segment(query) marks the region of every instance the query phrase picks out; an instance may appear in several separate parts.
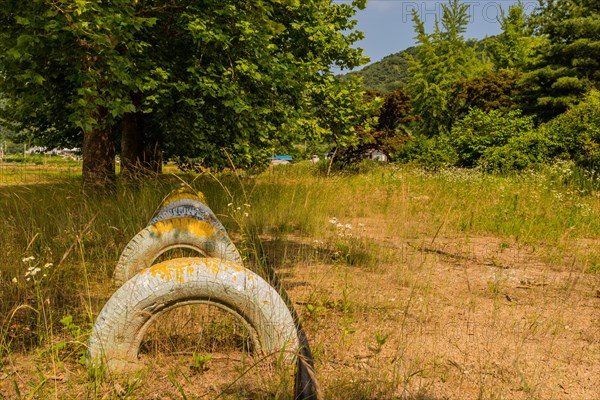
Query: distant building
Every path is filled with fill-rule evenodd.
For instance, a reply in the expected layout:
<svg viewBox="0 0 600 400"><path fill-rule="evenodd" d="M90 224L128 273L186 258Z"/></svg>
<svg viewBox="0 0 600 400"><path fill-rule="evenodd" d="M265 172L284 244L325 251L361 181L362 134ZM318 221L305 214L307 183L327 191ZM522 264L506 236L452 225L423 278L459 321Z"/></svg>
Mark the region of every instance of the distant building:
<svg viewBox="0 0 600 400"><path fill-rule="evenodd" d="M283 155L276 155L270 158L270 160L272 165L283 165L292 163L292 158L291 156Z"/></svg>
<svg viewBox="0 0 600 400"><path fill-rule="evenodd" d="M387 156L383 153L377 150L371 150L365 154L366 158L367 158L371 160L375 160L383 162L387 162L388 160Z"/></svg>

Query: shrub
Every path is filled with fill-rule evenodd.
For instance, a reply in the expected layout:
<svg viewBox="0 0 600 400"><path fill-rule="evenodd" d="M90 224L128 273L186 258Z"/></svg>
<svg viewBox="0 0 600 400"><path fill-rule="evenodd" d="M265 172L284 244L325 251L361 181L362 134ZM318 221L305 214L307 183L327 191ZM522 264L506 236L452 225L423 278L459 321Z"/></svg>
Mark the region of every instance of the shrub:
<svg viewBox="0 0 600 400"><path fill-rule="evenodd" d="M526 116L522 116L520 110L516 110L505 112L498 110L493 110L486 112L476 108L470 111L466 116L455 124L452 129L451 142L455 149L457 156L457 166L472 167L479 164L479 159L494 148L499 148L507 145L511 139L525 135L534 129L533 118Z"/></svg>
<svg viewBox="0 0 600 400"><path fill-rule="evenodd" d="M596 174L600 173L600 91L593 89L585 96L584 100L540 127L540 131L556 144L553 150L554 156L574 160L577 166Z"/></svg>
<svg viewBox="0 0 600 400"><path fill-rule="evenodd" d="M505 145L497 147L491 147L485 150L481 157L477 162L483 169L489 172L500 172L519 171L531 168L548 162L555 144L551 139L542 132L535 130L531 130L519 136L515 136L509 139Z"/></svg>
<svg viewBox="0 0 600 400"><path fill-rule="evenodd" d="M398 162L413 163L430 170L436 170L442 167L454 165L457 157L448 137L444 135L429 138L423 135L417 135L410 138L404 146L397 152L393 155L392 160Z"/></svg>

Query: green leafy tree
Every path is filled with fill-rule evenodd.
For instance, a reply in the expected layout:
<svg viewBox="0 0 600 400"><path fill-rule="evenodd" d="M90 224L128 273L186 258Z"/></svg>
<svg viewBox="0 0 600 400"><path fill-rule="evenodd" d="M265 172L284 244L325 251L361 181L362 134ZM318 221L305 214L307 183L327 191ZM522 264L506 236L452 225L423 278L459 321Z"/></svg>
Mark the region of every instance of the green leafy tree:
<svg viewBox="0 0 600 400"><path fill-rule="evenodd" d="M105 184L114 179L114 160L115 150L112 126L118 117L134 108L128 99L130 90L141 83L142 77L131 74L135 57L145 44L136 42L134 33L153 23L151 19L135 16L131 1L113 0L105 2L60 0L49 2L39 0L26 2L14 1L6 2L0 11L1 34L0 39L0 89L9 101L3 112L19 126L30 131L44 143L83 143L83 174L85 182Z"/></svg>
<svg viewBox="0 0 600 400"><path fill-rule="evenodd" d="M451 114L455 119L459 119L468 114L471 109L476 108L485 112L497 109L501 109L506 110L517 106L517 99L520 93L519 80L523 74L515 69L503 69L496 71L486 71L480 75L465 79L459 79L452 84L448 103L448 108Z"/></svg>
<svg viewBox="0 0 600 400"><path fill-rule="evenodd" d="M540 0L540 4L533 16L531 22L537 36L546 41L537 48L535 61L524 78L528 88L528 96L524 99L529 102L529 107L543 120L547 120L563 112L570 106L577 103L590 88L600 88L600 51L600 3L592 0Z"/></svg>
<svg viewBox="0 0 600 400"><path fill-rule="evenodd" d="M251 2L209 0L178 2L167 0L48 1L38 0L24 2L10 0L0 12L0 89L9 101L3 115L18 124L21 131L30 130L40 143L74 143L83 145L83 175L85 183L108 183L114 180L114 154L120 146L124 171L153 168L160 164L160 154L201 158L207 163L223 165L228 160L221 149L226 148L236 164L245 166L264 158L273 145L306 137L302 129L308 119L318 125L316 132L351 136L353 130L331 125L332 115L318 117L314 101L330 89L339 90L331 78L330 66L350 68L364 62L361 51L349 46L363 36L353 30L355 23L351 19L356 9L364 7L364 0L357 0L349 4L333 4L325 0L278 0ZM330 113L349 114L347 109L331 109ZM350 86L357 95L361 88Z"/></svg>
<svg viewBox="0 0 600 400"><path fill-rule="evenodd" d="M461 4L459 0L449 0L448 4L442 4L442 16L440 20L436 20L434 32L430 34L426 33L424 23L419 17L415 9L413 13L413 19L419 45L416 56L410 58L408 90L413 100L413 105L417 114L422 117L420 132L430 136L434 136L449 133L454 118L449 109L450 90L455 81L468 78L491 68L489 64L479 58L474 48L463 37L469 19L468 10L468 5Z"/></svg>
<svg viewBox="0 0 600 400"><path fill-rule="evenodd" d="M506 69L510 69L523 70L531 61L534 49L539 40L533 37L533 31L529 22L529 18L525 12L523 3L520 1L515 5L510 6L507 14L502 8L499 20L503 33L484 40L485 48L490 55L491 60L494 64L495 68L499 70Z"/></svg>
<svg viewBox="0 0 600 400"><path fill-rule="evenodd" d="M300 121L299 127L303 137L307 137L313 141L317 138L321 138L328 143L333 150L330 167L335 159L341 158L344 165L350 163L351 159L345 156L360 146L366 132L370 132L376 122L377 110L381 104L378 97L369 100L360 89L362 85L360 79L353 79L345 84L331 77L331 85L314 87L309 100L311 104L309 110Z"/></svg>
<svg viewBox="0 0 600 400"><path fill-rule="evenodd" d="M405 90L401 88L386 94L381 99L375 92L366 97L366 103L371 105L371 114L377 106L379 109L377 122L371 120L367 121L372 125L371 129L365 129L366 124L360 124L355 142L343 149L340 157L344 165L355 164L364 158L365 153L371 150L381 151L390 159L409 139L411 126L417 119L413 114L411 98Z"/></svg>

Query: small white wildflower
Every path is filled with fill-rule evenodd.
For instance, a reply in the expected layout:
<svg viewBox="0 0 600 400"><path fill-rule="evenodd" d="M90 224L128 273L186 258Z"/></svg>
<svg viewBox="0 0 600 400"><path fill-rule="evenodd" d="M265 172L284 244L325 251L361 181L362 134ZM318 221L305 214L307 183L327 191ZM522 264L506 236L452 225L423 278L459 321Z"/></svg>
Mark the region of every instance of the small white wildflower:
<svg viewBox="0 0 600 400"><path fill-rule="evenodd" d="M18 282L17 278L15 277L13 277L12 282L15 284L19 283Z"/></svg>
<svg viewBox="0 0 600 400"><path fill-rule="evenodd" d="M351 224L347 224L343 227L346 227L344 228L350 230L352 229L352 225Z"/></svg>
<svg viewBox="0 0 600 400"><path fill-rule="evenodd" d="M249 213L245 212L244 215L246 217L250 216L249 215Z"/></svg>
<svg viewBox="0 0 600 400"><path fill-rule="evenodd" d="M250 207L250 204L244 203L244 207Z"/></svg>
<svg viewBox="0 0 600 400"><path fill-rule="evenodd" d="M42 277L47 277L47 274L44 273Z"/></svg>
<svg viewBox="0 0 600 400"><path fill-rule="evenodd" d="M329 223L334 224L334 225L338 223L338 222L337 218L333 217L329 219Z"/></svg>
<svg viewBox="0 0 600 400"><path fill-rule="evenodd" d="M336 227L339 229L343 228L345 226L343 224L339 223L337 223Z"/></svg>
<svg viewBox="0 0 600 400"><path fill-rule="evenodd" d="M232 207L233 205L233 203L229 203L228 202L227 207Z"/></svg>
<svg viewBox="0 0 600 400"><path fill-rule="evenodd" d="M55 264L51 263L47 263L44 265L44 269L46 269L51 267Z"/></svg>
<svg viewBox="0 0 600 400"><path fill-rule="evenodd" d="M27 277L26 280L27 282L30 281L31 278Z"/></svg>
<svg viewBox="0 0 600 400"><path fill-rule="evenodd" d="M237 207L237 210L241 210L241 207Z"/></svg>
<svg viewBox="0 0 600 400"><path fill-rule="evenodd" d="M30 276L31 277L35 276L37 273L41 271L41 269L37 267L32 268L31 266L25 274L26 277Z"/></svg>
<svg viewBox="0 0 600 400"><path fill-rule="evenodd" d="M31 261L35 260L35 257L31 256L24 258L22 260L23 263L27 263Z"/></svg>

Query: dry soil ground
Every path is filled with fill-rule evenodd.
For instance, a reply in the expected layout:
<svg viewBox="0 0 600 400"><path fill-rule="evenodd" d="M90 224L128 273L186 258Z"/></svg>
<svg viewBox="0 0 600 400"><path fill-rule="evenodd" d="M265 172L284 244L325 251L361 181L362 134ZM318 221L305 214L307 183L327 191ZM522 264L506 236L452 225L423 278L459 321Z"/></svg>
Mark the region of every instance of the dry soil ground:
<svg viewBox="0 0 600 400"><path fill-rule="evenodd" d="M336 237L336 231L323 238L288 237L278 240L265 238L266 257L276 266L303 321L315 355L317 375L325 398L348 399L600 399L600 275L585 272L587 256L598 249L599 241L522 244L493 237L437 235L433 238L402 238L383 235L376 220L348 221L362 229L352 237ZM64 363L53 363L43 354L13 354L0 379L0 398L154 398L158 399L273 398L293 384L289 374L274 372L273 362L260 362L245 373L241 371L258 361L243 349L244 335L234 323L210 310L196 311L207 321L216 319L223 334L212 332L212 343L195 356L184 346L168 346L152 350L152 338L147 342L148 352L141 358L148 367L140 374L124 379L97 380L87 376L85 368L75 362L76 356L66 357ZM195 319L180 315L174 319L183 324L161 334L174 336ZM572 249L568 257L558 256L557 245ZM348 265L347 261L362 258L366 265ZM201 357L210 354L212 358L204 363Z"/></svg>

